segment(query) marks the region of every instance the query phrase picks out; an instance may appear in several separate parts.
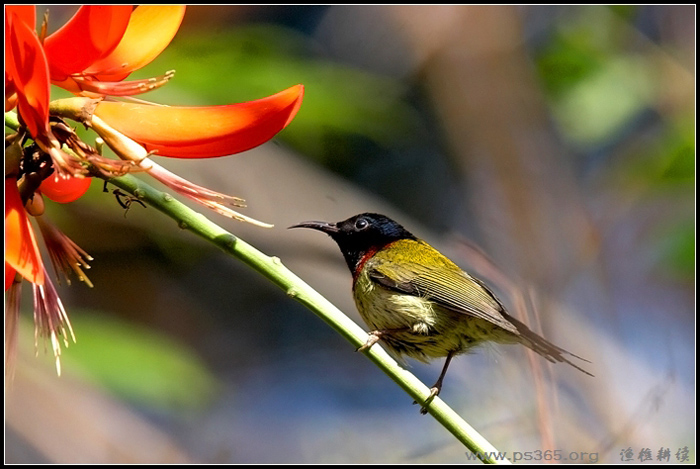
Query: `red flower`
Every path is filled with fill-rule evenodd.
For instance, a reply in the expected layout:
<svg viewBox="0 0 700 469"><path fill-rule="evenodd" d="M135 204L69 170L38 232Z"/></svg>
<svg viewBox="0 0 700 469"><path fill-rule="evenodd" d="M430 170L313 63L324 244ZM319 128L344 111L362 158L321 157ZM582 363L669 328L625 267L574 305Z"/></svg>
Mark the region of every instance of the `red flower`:
<svg viewBox="0 0 700 469"><path fill-rule="evenodd" d="M50 340L56 361L56 368L59 375L61 371L60 364L61 345L59 337L63 340L64 345L68 347L68 337L74 338L72 329L65 310L55 289L46 272L38 247L35 234L19 193L16 179L10 177L5 179L5 287L7 303L6 314L6 374L11 375L16 342L21 282L18 275L30 282L33 289L35 310L34 310L36 334ZM56 228L51 226L44 218L42 232L49 230L44 236L55 267L63 269L66 264L78 272L82 273L81 266L85 266L84 259L89 257ZM73 248L72 252L64 247ZM90 285L89 280L82 278ZM42 197L38 194L34 197Z"/></svg>
<svg viewBox="0 0 700 469"><path fill-rule="evenodd" d="M185 11L185 6L179 5L164 6L156 5L143 5L134 9L131 5L83 5L77 12L62 28L46 38L44 45L48 59L52 83L77 94L125 96L142 93L163 85L173 76L168 72L159 78L122 82L130 73L145 66L158 56L172 40L180 25Z"/></svg>
<svg viewBox="0 0 700 469"><path fill-rule="evenodd" d="M49 79L48 64L43 48L36 34L26 21L33 21L33 6L31 11L21 7L6 7L5 25L6 29L6 52L5 57L6 81L6 109L16 103L18 113L31 136L40 148L52 158L57 175L66 178L70 176L84 176L87 172L78 159L65 153L61 148L61 144L53 133L49 124L50 83Z"/></svg>
<svg viewBox="0 0 700 469"><path fill-rule="evenodd" d="M190 158L217 157L242 152L268 141L291 122L303 101L304 85L296 85L274 95L245 103L203 107L174 107L102 101L105 96L128 96L142 93L163 85L173 76L173 71L152 79L124 81L131 73L152 61L171 42L181 23L185 6L85 5L61 28L43 40L34 31L35 7L26 6L5 6L5 111L16 108L19 121L16 134L6 136L5 223L6 295L8 306L6 313L6 357L11 359L19 307L19 291L22 277L32 284L35 301L35 324L38 334L50 339L59 373L60 336L66 345L72 331L64 309L42 262L29 215L35 216L55 269L65 275L72 270L84 283L93 286L82 271L90 257L48 221L43 213L43 195L62 203L75 201L85 193L93 176L114 177L132 169L143 170L176 191L226 216L266 226L231 209L243 205L243 200L201 187L173 174L153 161L151 155ZM95 149L80 139L64 119L81 122L96 131L121 160L103 158ZM50 102L51 82L83 97Z"/></svg>

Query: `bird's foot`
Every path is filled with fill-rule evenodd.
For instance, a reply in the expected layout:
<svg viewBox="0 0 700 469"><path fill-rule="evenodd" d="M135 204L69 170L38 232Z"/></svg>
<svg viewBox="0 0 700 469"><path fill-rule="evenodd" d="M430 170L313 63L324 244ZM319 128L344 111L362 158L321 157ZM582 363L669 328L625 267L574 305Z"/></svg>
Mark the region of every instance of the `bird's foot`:
<svg viewBox="0 0 700 469"><path fill-rule="evenodd" d="M428 412L428 408L434 399L434 398L438 396L440 392L440 388L439 388L435 386L430 389L430 394L426 400L424 402L420 410L421 415L426 415ZM414 401L413 403L414 405L418 404L418 402Z"/></svg>
<svg viewBox="0 0 700 469"><path fill-rule="evenodd" d="M357 352L362 352L370 348L371 347L380 340L382 333L381 331L371 331L370 333L369 331L369 336L365 344L356 349Z"/></svg>

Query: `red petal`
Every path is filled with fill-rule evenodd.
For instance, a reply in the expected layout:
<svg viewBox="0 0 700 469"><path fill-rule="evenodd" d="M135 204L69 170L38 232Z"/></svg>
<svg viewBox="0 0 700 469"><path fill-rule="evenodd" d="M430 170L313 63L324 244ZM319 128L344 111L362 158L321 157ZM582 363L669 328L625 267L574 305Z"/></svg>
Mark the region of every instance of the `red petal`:
<svg viewBox="0 0 700 469"><path fill-rule="evenodd" d="M46 134L48 130L48 107L50 90L49 83L48 67L41 43L33 30L15 15L11 14L7 18L9 23L6 32L6 71L16 88L18 110L33 137Z"/></svg>
<svg viewBox="0 0 700 469"><path fill-rule="evenodd" d="M41 192L52 200L59 203L67 203L75 201L83 195L89 188L93 178L77 178L73 177L65 178L58 178L51 176L42 182L39 188Z"/></svg>
<svg viewBox="0 0 700 469"><path fill-rule="evenodd" d="M180 27L185 11L185 5L140 5L133 11L128 26L118 46L107 56L98 61L84 72L90 74L102 81L120 81L132 72L145 66L157 57L170 43Z"/></svg>
<svg viewBox="0 0 700 469"><path fill-rule="evenodd" d="M31 282L40 285L44 284L44 268L31 224L25 211L14 179L10 178L5 180L5 261L25 278Z"/></svg>
<svg viewBox="0 0 700 469"><path fill-rule="evenodd" d="M257 146L267 141L289 124L298 111L302 101L304 90L303 85L297 85L271 96L253 101L238 104L204 107L173 107L126 103L102 102L97 106L95 113L113 128L162 156L189 158L217 157L241 152Z"/></svg>
<svg viewBox="0 0 700 469"><path fill-rule="evenodd" d="M5 275L5 291L7 292L12 285L16 274L16 270L9 264L5 261L5 268L6 266Z"/></svg>
<svg viewBox="0 0 700 469"><path fill-rule="evenodd" d="M5 112L8 112L13 109L17 106L17 96L15 86L13 81L6 69L5 78Z"/></svg>
<svg viewBox="0 0 700 469"><path fill-rule="evenodd" d="M36 20L35 5L5 5L6 24L8 16L13 15L18 18L26 24L33 29L36 24Z"/></svg>
<svg viewBox="0 0 700 469"><path fill-rule="evenodd" d="M82 72L96 61L109 54L115 49L123 37L134 7L130 5L83 5L71 19L61 28L46 38L44 45L49 62L52 80L62 81L69 75Z"/></svg>
<svg viewBox="0 0 700 469"><path fill-rule="evenodd" d="M12 54L10 46L9 33L10 29L9 24L10 17L18 19L26 24L33 29L36 23L35 14L35 9L34 5L6 5L5 8L5 87L5 110L6 112L14 108L17 100L15 87L11 76L8 71L8 64L11 60Z"/></svg>

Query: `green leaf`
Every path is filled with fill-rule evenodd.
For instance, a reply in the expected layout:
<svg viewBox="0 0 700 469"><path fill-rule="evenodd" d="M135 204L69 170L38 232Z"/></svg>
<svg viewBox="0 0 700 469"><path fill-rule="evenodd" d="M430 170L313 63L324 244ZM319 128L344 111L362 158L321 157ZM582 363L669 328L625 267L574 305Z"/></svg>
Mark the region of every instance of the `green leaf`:
<svg viewBox="0 0 700 469"><path fill-rule="evenodd" d="M695 120L693 115L679 117L674 121L670 121L653 141L640 143L629 150L630 154L624 159L619 170L623 176L622 181L629 185L648 188L650 190L689 190L693 188L695 180Z"/></svg>
<svg viewBox="0 0 700 469"><path fill-rule="evenodd" d="M89 311L71 311L70 316L77 342L66 349L62 355L63 369L69 372L73 369L82 369L87 378L96 382L116 394L135 402L157 408L168 409L199 408L210 402L217 389L217 382L202 360L190 348L159 332L109 316Z"/></svg>
<svg viewBox="0 0 700 469"><path fill-rule="evenodd" d="M696 234L694 220L689 220L686 222L680 223L666 230L659 242L662 259L662 265L676 277L686 280L695 281L695 250Z"/></svg>
<svg viewBox="0 0 700 469"><path fill-rule="evenodd" d="M599 71L570 89L557 100L553 107L554 114L567 136L574 142L582 146L597 145L608 140L617 133L644 109L650 106L654 98L654 92L651 69L646 60L640 57L627 56L609 60Z"/></svg>

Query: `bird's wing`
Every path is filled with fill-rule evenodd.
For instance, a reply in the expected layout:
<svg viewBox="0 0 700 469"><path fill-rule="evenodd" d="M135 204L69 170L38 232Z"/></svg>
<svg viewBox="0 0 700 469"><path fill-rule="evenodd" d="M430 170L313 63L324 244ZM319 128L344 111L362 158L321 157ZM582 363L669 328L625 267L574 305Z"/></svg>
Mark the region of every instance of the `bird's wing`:
<svg viewBox="0 0 700 469"><path fill-rule="evenodd" d="M367 266L369 277L378 284L395 291L428 299L449 310L483 319L508 331L518 334L516 327L502 315L503 307L498 299L482 282L456 267L439 269L426 266L420 263L408 262L396 263L376 256Z"/></svg>

